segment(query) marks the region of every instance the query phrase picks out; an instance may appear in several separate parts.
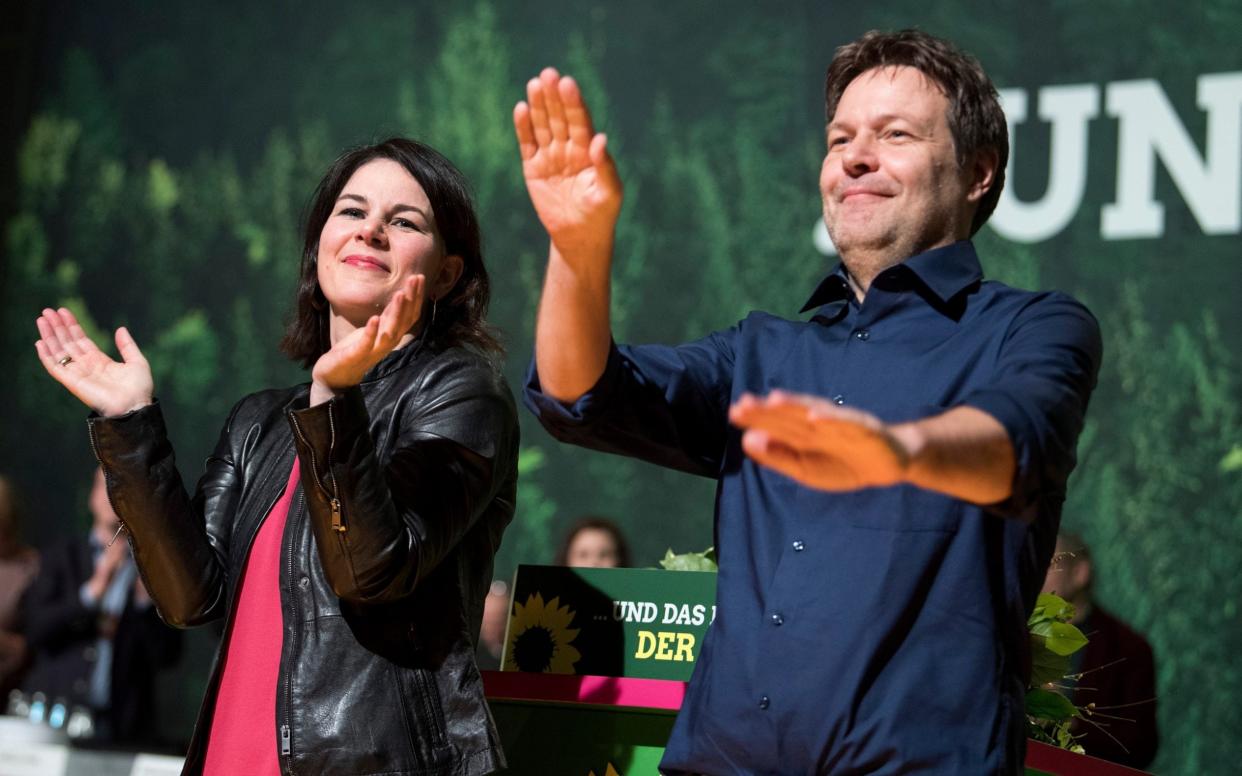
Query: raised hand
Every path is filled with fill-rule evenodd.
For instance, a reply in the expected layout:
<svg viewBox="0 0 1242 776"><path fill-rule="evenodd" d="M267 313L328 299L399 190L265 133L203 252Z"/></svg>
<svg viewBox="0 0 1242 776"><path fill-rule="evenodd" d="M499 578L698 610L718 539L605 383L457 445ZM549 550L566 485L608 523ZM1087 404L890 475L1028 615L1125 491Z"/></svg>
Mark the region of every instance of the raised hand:
<svg viewBox="0 0 1242 776"><path fill-rule="evenodd" d="M868 413L838 406L822 398L773 390L766 398L745 394L730 408L730 421L745 430L742 441L743 450L755 461L811 487L829 491L847 491L894 484L904 481L911 458L911 449L894 429Z"/></svg>
<svg viewBox="0 0 1242 776"><path fill-rule="evenodd" d="M152 404L153 380L149 364L126 328L122 327L115 331L115 340L122 362L117 362L102 351L89 339L72 313L66 307L55 310L49 308L35 321L41 337L35 344L40 360L47 372L86 405L102 416L116 416Z"/></svg>
<svg viewBox="0 0 1242 776"><path fill-rule="evenodd" d="M540 75L527 83L527 100L516 104L513 116L528 191L536 211L557 250L572 262L576 257L610 258L613 233L622 202L622 186L613 161L606 149L607 136L595 131L576 82L552 68L545 68Z"/></svg>
<svg viewBox="0 0 1242 776"><path fill-rule="evenodd" d="M317 360L312 370L312 386L310 402L313 406L331 398L335 394L359 383L367 371L395 349L418 321L423 307L425 275L417 274L406 280L402 288L393 294L381 314L371 317L364 326L355 330L337 342Z"/></svg>

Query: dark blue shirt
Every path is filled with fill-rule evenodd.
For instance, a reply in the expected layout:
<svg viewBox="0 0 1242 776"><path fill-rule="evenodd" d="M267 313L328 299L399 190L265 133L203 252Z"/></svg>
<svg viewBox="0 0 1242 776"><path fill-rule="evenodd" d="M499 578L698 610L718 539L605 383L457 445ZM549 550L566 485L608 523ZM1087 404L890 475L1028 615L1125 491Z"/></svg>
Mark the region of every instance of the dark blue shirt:
<svg viewBox="0 0 1242 776"><path fill-rule="evenodd" d="M961 242L916 256L878 276L859 305L839 269L821 283L805 309L819 308L808 323L755 312L732 328L682 346L614 347L599 383L570 407L543 395L532 365L525 401L557 439L717 478L718 615L704 643L661 767L669 773L1021 773L1025 744L1023 698L1028 651L1025 624L1053 550L1065 488L1102 351L1097 323L1084 307L1064 294L1025 292L983 279L972 243ZM1005 426L1018 464L1011 499L987 508L907 485L832 494L812 490L753 462L740 451L740 431L727 422L728 406L744 392L764 394L776 388L828 397L894 422L926 418L963 405L982 409Z"/></svg>

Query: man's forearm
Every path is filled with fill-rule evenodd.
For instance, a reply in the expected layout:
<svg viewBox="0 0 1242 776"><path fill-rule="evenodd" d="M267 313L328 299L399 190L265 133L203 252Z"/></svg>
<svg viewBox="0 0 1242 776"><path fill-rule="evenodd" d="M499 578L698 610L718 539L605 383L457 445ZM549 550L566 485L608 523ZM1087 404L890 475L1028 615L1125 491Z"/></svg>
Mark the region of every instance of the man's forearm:
<svg viewBox="0 0 1242 776"><path fill-rule="evenodd" d="M891 426L891 432L910 455L905 479L911 484L981 505L993 504L1006 500L1011 494L1016 465L1012 444L1004 427L989 414L973 407L958 407L939 415L918 421Z"/></svg>
<svg viewBox="0 0 1242 776"><path fill-rule="evenodd" d="M550 249L548 266L537 318L536 337L536 361L543 393L564 402L575 401L595 384L603 373L611 344L610 315L610 285L611 243L594 250L596 256L565 258L554 245Z"/></svg>

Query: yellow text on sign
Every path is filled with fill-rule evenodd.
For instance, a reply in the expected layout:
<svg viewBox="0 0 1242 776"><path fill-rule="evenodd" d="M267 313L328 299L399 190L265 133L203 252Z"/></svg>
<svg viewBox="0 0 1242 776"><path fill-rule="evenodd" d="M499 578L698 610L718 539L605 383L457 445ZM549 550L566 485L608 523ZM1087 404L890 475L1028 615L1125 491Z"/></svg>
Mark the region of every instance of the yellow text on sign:
<svg viewBox="0 0 1242 776"><path fill-rule="evenodd" d="M695 643L695 635L691 633L677 632L666 632L638 631L638 644L634 657L638 659L650 659L681 662L694 662L693 650Z"/></svg>

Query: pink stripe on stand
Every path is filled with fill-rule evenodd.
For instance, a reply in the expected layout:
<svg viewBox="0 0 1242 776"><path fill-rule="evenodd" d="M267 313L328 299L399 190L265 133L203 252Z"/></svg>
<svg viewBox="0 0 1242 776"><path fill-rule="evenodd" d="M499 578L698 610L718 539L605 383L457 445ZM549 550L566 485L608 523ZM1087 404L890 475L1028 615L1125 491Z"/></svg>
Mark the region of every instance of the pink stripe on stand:
<svg viewBox="0 0 1242 776"><path fill-rule="evenodd" d="M678 711L684 699L686 683L682 681L595 676L582 676L489 671L482 671L485 695L490 699L578 703L646 709Z"/></svg>

